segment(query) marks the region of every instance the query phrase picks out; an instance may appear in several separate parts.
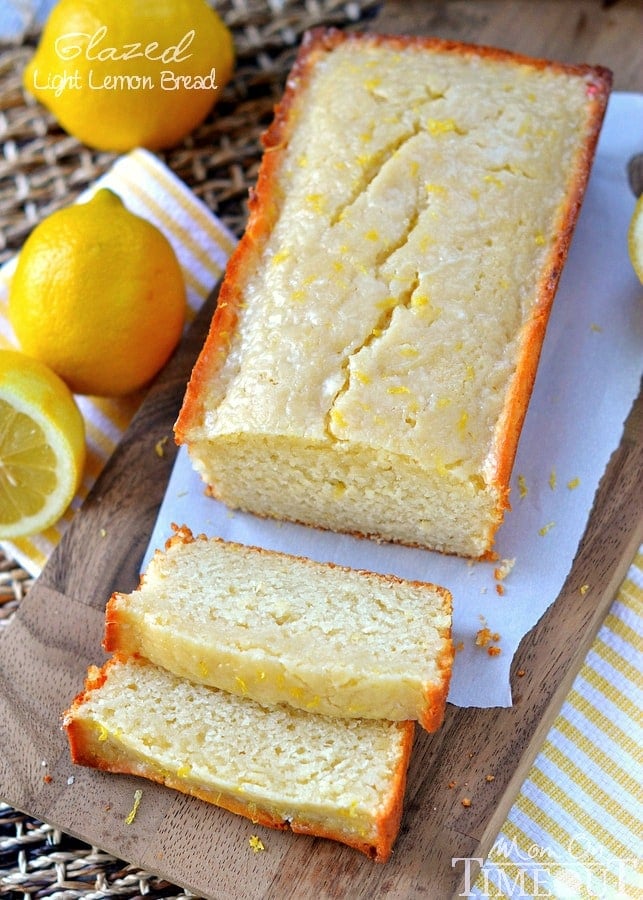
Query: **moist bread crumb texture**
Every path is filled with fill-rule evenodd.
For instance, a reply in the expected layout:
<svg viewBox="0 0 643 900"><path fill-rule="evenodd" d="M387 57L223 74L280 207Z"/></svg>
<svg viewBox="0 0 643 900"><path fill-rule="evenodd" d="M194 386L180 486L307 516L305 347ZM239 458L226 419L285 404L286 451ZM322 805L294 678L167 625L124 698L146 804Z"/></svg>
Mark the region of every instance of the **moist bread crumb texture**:
<svg viewBox="0 0 643 900"><path fill-rule="evenodd" d="M123 655L140 655L177 674L269 705L282 703L317 714L338 717L419 721L427 730L435 731L443 721L453 659L450 594L444 588L340 567L215 539L194 539L184 527L151 560L138 589L129 594L115 593L107 604L104 649Z"/></svg>
<svg viewBox="0 0 643 900"><path fill-rule="evenodd" d="M407 767L413 735L413 724L356 719L328 719L284 707L264 707L248 699L193 683L143 659L114 657L101 669L90 669L85 690L75 701L64 721L75 762L109 771L139 775L193 795L268 826L335 838L383 862L388 857L400 823Z"/></svg>
<svg viewBox="0 0 643 900"><path fill-rule="evenodd" d="M213 494L229 505L264 515L475 557L488 554L508 501L508 483L520 429L531 390L547 318L583 192L609 90L609 72L599 68L563 66L437 41L331 33L317 33L306 41L265 141L266 149L247 230L228 267L210 334L193 373L175 433Z"/></svg>

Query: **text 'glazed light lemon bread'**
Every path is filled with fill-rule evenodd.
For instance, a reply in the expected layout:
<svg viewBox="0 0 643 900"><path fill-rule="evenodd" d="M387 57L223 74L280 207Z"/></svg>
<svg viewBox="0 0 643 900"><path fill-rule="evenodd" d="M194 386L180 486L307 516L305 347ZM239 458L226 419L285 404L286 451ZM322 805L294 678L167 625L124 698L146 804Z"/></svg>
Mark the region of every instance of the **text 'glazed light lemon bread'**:
<svg viewBox="0 0 643 900"><path fill-rule="evenodd" d="M305 41L270 130L245 235L229 263L208 339L194 369L175 432L213 495L230 505L264 515L476 557L488 554L508 501L509 478L553 297L585 187L610 86L610 72L598 67L568 66L515 56L507 52L426 39L329 32L315 32Z"/></svg>
<svg viewBox="0 0 643 900"><path fill-rule="evenodd" d="M137 590L129 594L115 593L107 604L104 649L123 655L139 655L179 675L268 704L284 703L322 715L393 720L418 720L428 731L435 731L443 720L453 657L451 637L451 598L445 588L362 572L216 539L194 538L184 527L151 560Z"/></svg>
<svg viewBox="0 0 643 900"><path fill-rule="evenodd" d="M414 723L392 723L370 720L325 718L285 707L263 707L251 700L184 680L145 660L112 658L102 669L90 668L85 688L65 714L64 722L74 762L114 772L143 776L250 818L255 823L339 840L382 862L388 858L399 827Z"/></svg>

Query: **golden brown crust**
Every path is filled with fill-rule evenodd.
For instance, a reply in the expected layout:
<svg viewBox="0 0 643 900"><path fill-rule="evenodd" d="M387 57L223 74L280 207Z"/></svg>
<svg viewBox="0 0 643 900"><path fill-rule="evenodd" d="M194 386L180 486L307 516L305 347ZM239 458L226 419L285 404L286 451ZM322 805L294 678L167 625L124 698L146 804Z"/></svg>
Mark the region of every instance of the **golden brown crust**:
<svg viewBox="0 0 643 900"><path fill-rule="evenodd" d="M418 723L428 732L435 732L441 727L445 716L447 699L452 673L455 651L452 639L452 631L449 627L440 631L440 636L445 642L436 661L437 667L440 674L440 681L427 686L425 697L425 706ZM447 598L449 615L452 611L452 599L450 594L445 591Z"/></svg>
<svg viewBox="0 0 643 900"><path fill-rule="evenodd" d="M538 287L538 302L524 330L521 344L522 348L503 414L497 426L497 433L504 436L498 441L496 464L496 483L505 493L505 508L508 507L508 486L520 434L533 388L547 325L563 267L567 257L590 172L612 84L612 72L602 67L580 66L565 66L553 64L555 68L586 78L588 102L588 135L572 168L567 202L561 212L556 241L550 252L548 261Z"/></svg>
<svg viewBox="0 0 643 900"><path fill-rule="evenodd" d="M309 55L318 52L326 52L344 42L403 50L408 49L429 50L437 52L452 52L462 56L476 56L501 62L505 61L538 69L547 69L588 78L590 83L594 88L590 96L595 97L595 92L605 91L605 98L611 86L612 72L601 66L578 64L568 64L543 58L529 56L512 51L480 44L472 44L434 37L354 32L346 32L332 28L317 28L308 32L302 43L303 56L306 62Z"/></svg>
<svg viewBox="0 0 643 900"><path fill-rule="evenodd" d="M222 284L217 302L216 308L205 343L192 371L183 405L175 426L175 438L177 443L184 443L190 429L202 416L202 399L208 382L223 365L229 344L229 337L235 330L237 319L237 311L240 300L239 292L233 287L233 279ZM239 250L240 244L230 260L227 271L233 273L235 255Z"/></svg>
<svg viewBox="0 0 643 900"><path fill-rule="evenodd" d="M72 761L76 764L114 773L139 776L213 804L250 819L253 823L279 830L285 830L334 840L356 849L378 862L387 862L400 827L408 766L414 737L414 722L403 722L395 724L402 737L402 751L393 777L388 803L377 816L374 823L375 837L370 841L351 833L307 821L295 815L291 820L286 820L267 809L208 788L188 783L183 779L128 756L112 736L97 736L97 731L75 715L90 694L104 683L112 666L121 664L122 658L114 656L100 668L93 666L89 668L84 688L76 697L63 717L63 726L67 735Z"/></svg>

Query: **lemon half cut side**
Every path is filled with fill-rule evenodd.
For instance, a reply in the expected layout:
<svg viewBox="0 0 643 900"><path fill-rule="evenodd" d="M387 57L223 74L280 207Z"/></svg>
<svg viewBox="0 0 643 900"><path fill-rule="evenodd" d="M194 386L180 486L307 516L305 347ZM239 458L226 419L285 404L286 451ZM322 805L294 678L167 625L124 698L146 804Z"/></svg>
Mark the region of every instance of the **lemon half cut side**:
<svg viewBox="0 0 643 900"><path fill-rule="evenodd" d="M73 499L82 478L85 456L85 431L83 418L70 391L59 377L38 361L18 352L0 349L0 539L10 540L35 534L54 524L64 513Z"/></svg>

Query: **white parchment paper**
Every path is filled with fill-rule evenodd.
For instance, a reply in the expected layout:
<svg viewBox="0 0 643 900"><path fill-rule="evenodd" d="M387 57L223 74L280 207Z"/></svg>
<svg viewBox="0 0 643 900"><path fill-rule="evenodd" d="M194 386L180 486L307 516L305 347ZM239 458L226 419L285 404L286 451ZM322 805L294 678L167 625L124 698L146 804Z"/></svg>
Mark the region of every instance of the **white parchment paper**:
<svg viewBox="0 0 643 900"><path fill-rule="evenodd" d="M643 95L616 93L611 98L587 194L551 316L535 388L524 426L513 473L510 510L497 536L496 550L500 558L516 562L502 582L503 594L496 592L495 563L474 563L425 551L378 543L289 524L278 523L235 512L204 496L203 484L192 469L184 447L179 452L143 565L171 533L171 523L186 524L196 532L346 565L445 585L454 597L454 641L458 647L449 700L458 706L511 706L508 672L517 645L559 595L585 528L600 478L622 435L623 424L638 393L643 366L643 291L629 263L626 232L636 200L627 183L626 163L633 154L643 151ZM481 647L476 642L476 636L483 626L498 638ZM488 647L498 647L501 653L491 656Z"/></svg>

